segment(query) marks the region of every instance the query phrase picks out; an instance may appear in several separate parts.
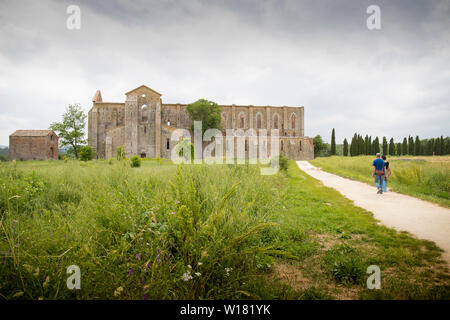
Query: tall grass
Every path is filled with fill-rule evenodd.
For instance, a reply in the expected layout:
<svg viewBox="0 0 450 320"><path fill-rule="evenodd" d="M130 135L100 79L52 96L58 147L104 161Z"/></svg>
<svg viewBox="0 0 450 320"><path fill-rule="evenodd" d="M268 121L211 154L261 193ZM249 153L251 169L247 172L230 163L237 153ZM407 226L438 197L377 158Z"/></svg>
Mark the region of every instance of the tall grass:
<svg viewBox="0 0 450 320"><path fill-rule="evenodd" d="M392 170L392 174L387 186L398 192L414 196L437 203L446 207L450 207L450 157L446 156L434 157L392 157L388 159ZM371 168L374 157L369 156L347 157L334 156L327 158L317 158L310 163L322 168L323 170L353 179L373 184L373 180L371 176Z"/></svg>
<svg viewBox="0 0 450 320"><path fill-rule="evenodd" d="M272 178L261 176L255 166L186 166L156 165L149 163L137 171L124 162L110 162L100 161L88 163L71 162L65 165L58 163L37 163L37 167L27 166L27 170L22 170L24 163L2 166L0 170L0 199L1 228L0 249L5 255L0 263L2 292L34 299L100 298L104 299L123 298L139 299L146 298L161 299L238 298L246 295L245 279L257 272L257 264L275 255L290 255L255 236L273 226L269 217L279 203L267 180ZM65 288L66 268L70 265L78 265L81 270L81 283L83 290L73 292Z"/></svg>

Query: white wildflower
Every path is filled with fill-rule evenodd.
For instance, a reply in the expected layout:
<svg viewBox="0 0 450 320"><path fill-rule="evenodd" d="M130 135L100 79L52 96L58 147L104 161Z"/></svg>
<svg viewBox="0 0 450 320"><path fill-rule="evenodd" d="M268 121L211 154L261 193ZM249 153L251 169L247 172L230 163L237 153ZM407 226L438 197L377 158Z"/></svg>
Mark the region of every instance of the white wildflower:
<svg viewBox="0 0 450 320"><path fill-rule="evenodd" d="M187 265L188 268L191 269L192 269L191 265Z"/></svg>
<svg viewBox="0 0 450 320"><path fill-rule="evenodd" d="M188 281L192 279L193 277L191 276L189 271L185 273L184 273L182 277L182 278L184 281Z"/></svg>
<svg viewBox="0 0 450 320"><path fill-rule="evenodd" d="M203 263L202 262L198 262L198 264L200 267Z"/></svg>
<svg viewBox="0 0 450 320"><path fill-rule="evenodd" d="M201 273L200 272L196 272L195 275L199 277L200 275L201 277Z"/></svg>

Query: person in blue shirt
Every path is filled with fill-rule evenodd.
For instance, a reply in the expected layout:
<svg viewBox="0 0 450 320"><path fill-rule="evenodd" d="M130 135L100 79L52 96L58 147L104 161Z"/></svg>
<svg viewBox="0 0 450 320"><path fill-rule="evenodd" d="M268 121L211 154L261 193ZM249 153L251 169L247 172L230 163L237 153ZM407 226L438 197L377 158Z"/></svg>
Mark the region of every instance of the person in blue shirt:
<svg viewBox="0 0 450 320"><path fill-rule="evenodd" d="M385 167L384 162L381 158L381 154L377 152L376 157L377 158L373 161L372 166L372 175L375 179L375 184L377 188L378 189L377 194L382 194L383 192L382 185L383 187L383 181L385 178Z"/></svg>

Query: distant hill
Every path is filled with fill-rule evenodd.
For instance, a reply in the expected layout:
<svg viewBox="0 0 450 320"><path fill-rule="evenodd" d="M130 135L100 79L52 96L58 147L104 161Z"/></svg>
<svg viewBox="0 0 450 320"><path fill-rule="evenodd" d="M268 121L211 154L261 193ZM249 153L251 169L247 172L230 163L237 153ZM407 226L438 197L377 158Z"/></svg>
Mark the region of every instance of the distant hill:
<svg viewBox="0 0 450 320"><path fill-rule="evenodd" d="M0 147L0 161L6 161L8 158L8 154L9 150L8 147Z"/></svg>

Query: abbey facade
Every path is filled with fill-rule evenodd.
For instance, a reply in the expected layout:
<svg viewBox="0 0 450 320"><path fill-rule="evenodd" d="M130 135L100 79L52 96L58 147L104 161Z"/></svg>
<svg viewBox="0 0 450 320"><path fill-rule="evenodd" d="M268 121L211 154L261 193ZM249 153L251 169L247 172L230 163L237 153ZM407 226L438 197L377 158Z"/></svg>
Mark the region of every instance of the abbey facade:
<svg viewBox="0 0 450 320"><path fill-rule="evenodd" d="M154 158L158 155L162 158L170 158L172 150L177 143L171 140L172 134L176 129L185 129L190 131L192 122L186 110L187 104L162 104L161 94L144 85L126 93L126 102L103 102L99 89L95 94L93 100L93 105L88 115L88 141L98 158L110 158L115 157L117 148L123 145L127 156L137 155L143 158ZM304 107L235 105L220 105L222 112L222 131L224 138L229 128L239 132L247 132L251 127L257 132L261 129L267 129L268 135L268 149L270 152L270 135L271 129L279 129L279 151L287 155L290 159L299 160L309 160L314 158L314 151L312 138L304 137ZM248 157L248 141L245 141L245 152ZM189 134L193 140L194 133ZM225 142L223 148L227 148Z"/></svg>

